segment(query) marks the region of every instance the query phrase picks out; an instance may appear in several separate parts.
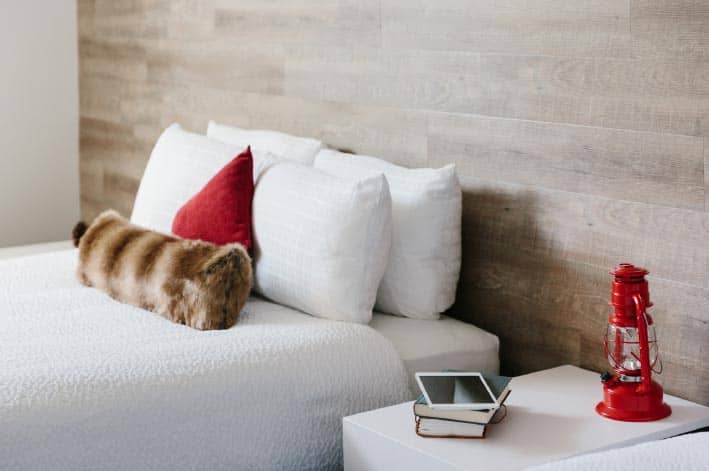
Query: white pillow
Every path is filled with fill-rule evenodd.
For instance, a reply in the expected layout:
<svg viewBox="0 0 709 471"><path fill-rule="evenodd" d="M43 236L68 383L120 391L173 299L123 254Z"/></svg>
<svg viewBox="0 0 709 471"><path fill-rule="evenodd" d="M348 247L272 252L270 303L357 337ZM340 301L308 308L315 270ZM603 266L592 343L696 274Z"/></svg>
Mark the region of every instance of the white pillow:
<svg viewBox="0 0 709 471"><path fill-rule="evenodd" d="M392 246L388 265L377 295L376 309L380 311L420 319L435 319L454 302L461 261L461 228L462 196L454 165L449 165L439 169L407 169L373 157L347 154L323 148L316 157L314 167L337 177L359 179L383 172L388 181L392 200Z"/></svg>
<svg viewBox="0 0 709 471"><path fill-rule="evenodd" d="M391 241L391 201L386 180L381 174L358 181L338 179L310 167L288 162L272 165L261 177L255 188L253 204L254 262L255 269L254 290L275 301L323 318L364 323L370 322L378 287L386 267Z"/></svg>
<svg viewBox="0 0 709 471"><path fill-rule="evenodd" d="M274 157L293 161L308 165L312 165L314 158L322 146L321 141L309 138L299 137L275 131L265 130L248 130L220 124L210 120L208 125L207 136L224 142L244 147L250 144L254 157L258 154L269 154Z"/></svg>
<svg viewBox="0 0 709 471"><path fill-rule="evenodd" d="M147 165L137 193L130 222L143 227L165 233L171 233L173 219L178 210L194 195L225 165L246 148L228 144L197 134L185 131L177 124L172 124L159 137L154 147ZM256 176L265 167L266 161L257 162L254 158L254 172Z"/></svg>

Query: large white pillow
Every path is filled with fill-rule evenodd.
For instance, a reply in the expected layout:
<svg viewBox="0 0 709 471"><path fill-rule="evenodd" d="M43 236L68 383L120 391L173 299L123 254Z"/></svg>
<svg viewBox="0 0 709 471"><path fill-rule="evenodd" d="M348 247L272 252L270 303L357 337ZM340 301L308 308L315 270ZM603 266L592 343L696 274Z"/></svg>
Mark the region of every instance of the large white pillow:
<svg viewBox="0 0 709 471"><path fill-rule="evenodd" d="M164 233L171 233L172 222L177 211L195 194L225 165L246 148L228 144L197 134L185 131L177 124L172 124L159 137L152 151L137 193L131 217L131 223Z"/></svg>
<svg viewBox="0 0 709 471"><path fill-rule="evenodd" d="M449 165L439 169L407 169L373 157L347 154L323 148L315 159L314 167L337 177L357 180L381 173L385 175L389 185L392 201L392 245L388 265L377 294L376 309L383 312L419 319L435 319L454 302L461 261L461 228L462 196L454 165Z"/></svg>
<svg viewBox="0 0 709 471"><path fill-rule="evenodd" d="M370 322L378 287L386 267L391 241L391 201L387 183L383 175L375 175L358 181L335 178L312 167L283 161L272 166L263 173L255 188L253 208L254 261L255 269L254 290L275 301L323 318L364 323Z"/></svg>
<svg viewBox="0 0 709 471"><path fill-rule="evenodd" d="M322 147L321 141L309 138L299 137L271 130L249 130L231 126L219 124L211 120L208 125L207 136L224 142L245 147L250 144L253 155L266 154L276 158L289 160L312 166L315 156Z"/></svg>

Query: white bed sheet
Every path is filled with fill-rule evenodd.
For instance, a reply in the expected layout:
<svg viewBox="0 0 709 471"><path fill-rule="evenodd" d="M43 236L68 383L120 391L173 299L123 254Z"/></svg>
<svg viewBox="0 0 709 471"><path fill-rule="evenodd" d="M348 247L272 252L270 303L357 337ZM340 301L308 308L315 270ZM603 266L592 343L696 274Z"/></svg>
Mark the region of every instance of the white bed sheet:
<svg viewBox="0 0 709 471"><path fill-rule="evenodd" d="M653 441L629 447L616 449L579 456L531 468L527 471L624 471L631 470L654 471L706 471L709 467L709 432L700 432L662 440Z"/></svg>
<svg viewBox="0 0 709 471"><path fill-rule="evenodd" d="M495 374L499 373L499 340L496 336L470 324L443 315L439 320L419 320L378 313L375 313L370 326L390 340L401 357L406 367L412 391L418 392L414 376L416 372L452 370L486 372Z"/></svg>
<svg viewBox="0 0 709 471"><path fill-rule="evenodd" d="M367 326L319 319L259 299L250 300L236 326L226 331L201 332L170 322L154 314L115 301L96 289L83 287L75 281L76 252L72 250L0 261L0 470L56 470L147 469L155 470L328 469L341 466L341 417L354 413L401 402L410 397L404 365L390 342Z"/></svg>

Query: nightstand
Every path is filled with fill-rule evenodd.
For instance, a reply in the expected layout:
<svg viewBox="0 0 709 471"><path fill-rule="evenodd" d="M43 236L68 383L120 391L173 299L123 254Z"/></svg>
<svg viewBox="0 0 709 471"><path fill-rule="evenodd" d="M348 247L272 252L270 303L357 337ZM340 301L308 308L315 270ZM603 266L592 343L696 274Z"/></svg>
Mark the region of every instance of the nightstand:
<svg viewBox="0 0 709 471"><path fill-rule="evenodd" d="M667 394L664 399L672 408L672 416L659 421L635 423L615 421L603 418L596 413L594 407L601 398L602 392L598 374L572 366L564 366L513 378L511 385L511 393L507 401L508 415L502 423L489 427L485 439L422 438L415 434L412 402L405 403L343 418L344 467L346 471L403 469L410 470L465 470L480 469L497 471L516 470L585 453L626 446L646 441L666 438L709 426L709 408Z"/></svg>

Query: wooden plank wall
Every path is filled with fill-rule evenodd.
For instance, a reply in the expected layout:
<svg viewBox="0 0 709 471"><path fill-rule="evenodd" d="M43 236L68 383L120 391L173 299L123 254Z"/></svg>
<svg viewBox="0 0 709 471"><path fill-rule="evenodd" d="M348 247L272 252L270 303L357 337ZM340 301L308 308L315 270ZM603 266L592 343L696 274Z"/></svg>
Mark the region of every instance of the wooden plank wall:
<svg viewBox="0 0 709 471"><path fill-rule="evenodd" d="M451 313L500 335L504 371L512 375L568 362L597 370L607 369L600 346L608 310L610 267L625 260L651 269L651 288L664 361L662 381L671 392L709 405L709 271L709 10L706 0L239 0L130 0L79 0L81 120L81 188L83 217L89 218L108 206L128 214L152 145L163 128L176 120L194 131L204 131L208 119L317 137L326 142L409 166L436 166L455 161L464 189L464 260L458 300Z"/></svg>

